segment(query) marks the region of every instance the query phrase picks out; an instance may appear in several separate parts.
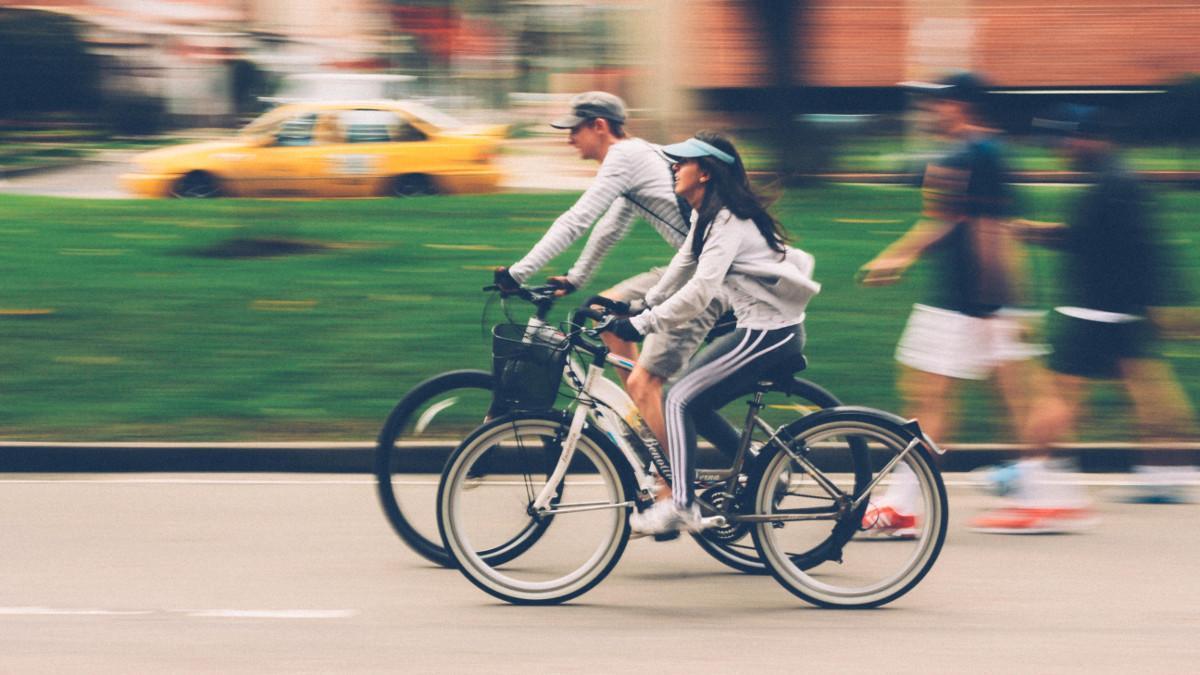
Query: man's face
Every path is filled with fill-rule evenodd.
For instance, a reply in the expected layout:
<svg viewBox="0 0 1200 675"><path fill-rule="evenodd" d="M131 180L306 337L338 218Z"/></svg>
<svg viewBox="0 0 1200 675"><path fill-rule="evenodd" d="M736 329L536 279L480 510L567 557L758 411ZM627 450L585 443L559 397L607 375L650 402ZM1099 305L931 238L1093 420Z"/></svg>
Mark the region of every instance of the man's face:
<svg viewBox="0 0 1200 675"><path fill-rule="evenodd" d="M957 130L966 125L969 121L968 104L963 102L949 99L931 99L928 104L928 108L932 114L933 124L937 132L949 135L955 134Z"/></svg>
<svg viewBox="0 0 1200 675"><path fill-rule="evenodd" d="M569 143L578 150L581 158L587 160L596 160L600 158L600 151L602 147L603 130L600 121L596 119L589 119L572 128L569 135Z"/></svg>

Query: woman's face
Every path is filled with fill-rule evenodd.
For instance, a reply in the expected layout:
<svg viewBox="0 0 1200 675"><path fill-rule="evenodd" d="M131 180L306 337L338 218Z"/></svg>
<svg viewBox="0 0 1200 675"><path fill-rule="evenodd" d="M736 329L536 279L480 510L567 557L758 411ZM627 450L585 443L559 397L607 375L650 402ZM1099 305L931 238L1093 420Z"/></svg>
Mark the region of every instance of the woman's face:
<svg viewBox="0 0 1200 675"><path fill-rule="evenodd" d="M675 193L685 199L695 208L702 202L709 176L696 159L684 159L673 164L672 169L675 179Z"/></svg>

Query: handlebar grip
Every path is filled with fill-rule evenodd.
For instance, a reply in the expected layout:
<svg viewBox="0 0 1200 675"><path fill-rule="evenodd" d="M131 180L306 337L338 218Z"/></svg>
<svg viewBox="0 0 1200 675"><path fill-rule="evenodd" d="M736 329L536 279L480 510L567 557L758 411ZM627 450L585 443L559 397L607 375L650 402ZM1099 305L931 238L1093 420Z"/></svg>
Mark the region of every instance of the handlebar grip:
<svg viewBox="0 0 1200 675"><path fill-rule="evenodd" d="M572 312L570 322L575 325L581 325L582 319L591 319L599 322L606 318L607 314L587 306L581 306Z"/></svg>
<svg viewBox="0 0 1200 675"><path fill-rule="evenodd" d="M597 305L611 311L615 309L617 301L601 295L594 295L585 301L584 306Z"/></svg>

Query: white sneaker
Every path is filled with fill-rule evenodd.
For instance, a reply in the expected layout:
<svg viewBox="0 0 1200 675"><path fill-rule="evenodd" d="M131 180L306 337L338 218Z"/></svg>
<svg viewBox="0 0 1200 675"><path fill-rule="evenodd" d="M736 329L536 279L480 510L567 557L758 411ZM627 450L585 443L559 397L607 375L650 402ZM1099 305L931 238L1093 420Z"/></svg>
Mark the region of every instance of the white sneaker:
<svg viewBox="0 0 1200 675"><path fill-rule="evenodd" d="M690 509L680 509L670 500L660 500L650 507L640 512L632 512L629 517L630 526L634 533L640 536L652 535L656 537L681 531L698 532L703 529L699 508L694 503Z"/></svg>

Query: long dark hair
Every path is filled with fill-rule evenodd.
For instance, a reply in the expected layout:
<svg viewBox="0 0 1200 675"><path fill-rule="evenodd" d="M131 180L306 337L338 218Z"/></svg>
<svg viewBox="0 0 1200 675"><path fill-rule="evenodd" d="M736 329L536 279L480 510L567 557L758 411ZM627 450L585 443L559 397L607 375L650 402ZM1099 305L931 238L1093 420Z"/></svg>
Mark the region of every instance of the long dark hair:
<svg viewBox="0 0 1200 675"><path fill-rule="evenodd" d="M734 157L734 164L729 164L711 156L698 157L699 165L710 177L704 197L698 209L698 218L692 244L692 254L698 258L703 248L709 227L721 209L726 208L736 217L753 221L771 249L784 254L787 236L781 225L767 212L762 200L751 187L742 159L732 142L721 134L710 131L699 131L694 136Z"/></svg>

